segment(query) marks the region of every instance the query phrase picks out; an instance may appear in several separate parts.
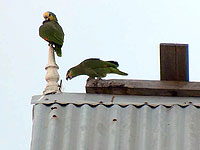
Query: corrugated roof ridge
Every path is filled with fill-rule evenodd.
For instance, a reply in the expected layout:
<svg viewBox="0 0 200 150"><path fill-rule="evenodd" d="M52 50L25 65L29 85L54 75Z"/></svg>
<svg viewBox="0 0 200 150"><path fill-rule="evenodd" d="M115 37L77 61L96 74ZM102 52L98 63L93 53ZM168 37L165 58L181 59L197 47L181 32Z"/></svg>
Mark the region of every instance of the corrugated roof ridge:
<svg viewBox="0 0 200 150"><path fill-rule="evenodd" d="M89 104L89 105L93 106L101 104L108 106L110 106L114 104L120 105L121 106L134 105L139 107L143 105L148 105L151 107L155 107L161 105L163 105L167 107L169 106L176 105L176 104L182 106L180 107L185 107L189 105L193 105L199 108L200 104L200 98L195 97L168 97L140 96L121 95L103 94L95 94L75 93L62 93L60 94L45 95L47 96L40 95L34 96L33 95L31 103L34 104L48 104L50 105L54 103L64 104L74 104L78 106L85 104Z"/></svg>
<svg viewBox="0 0 200 150"><path fill-rule="evenodd" d="M71 104L77 107L81 107L85 105L87 105L91 107L105 106L106 107L114 107L112 106L117 105L121 107L133 106L139 109L143 107L147 106L153 109L155 109L159 107L171 108L175 106L175 107L177 106L181 108L186 108L190 106L191 106L195 108L200 109L200 106L199 105L195 105L191 103L192 104L182 104L184 105L178 104L170 104L172 105L168 104L169 105L165 104L150 104L146 103L142 104L128 104L124 105L120 104L93 104L85 103L81 104L69 103L63 104L55 102L56 103L44 104L43 102L43 105L49 106L49 107L55 104L62 105L60 106L65 106Z"/></svg>

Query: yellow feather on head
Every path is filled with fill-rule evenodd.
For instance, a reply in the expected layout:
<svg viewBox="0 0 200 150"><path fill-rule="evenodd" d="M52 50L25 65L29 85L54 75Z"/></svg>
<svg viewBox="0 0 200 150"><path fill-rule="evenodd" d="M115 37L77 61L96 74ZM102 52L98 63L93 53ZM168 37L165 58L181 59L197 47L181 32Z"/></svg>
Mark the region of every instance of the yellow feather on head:
<svg viewBox="0 0 200 150"><path fill-rule="evenodd" d="M43 16L45 19L46 20L53 21L57 21L56 15L53 13L49 11L48 11L44 13Z"/></svg>

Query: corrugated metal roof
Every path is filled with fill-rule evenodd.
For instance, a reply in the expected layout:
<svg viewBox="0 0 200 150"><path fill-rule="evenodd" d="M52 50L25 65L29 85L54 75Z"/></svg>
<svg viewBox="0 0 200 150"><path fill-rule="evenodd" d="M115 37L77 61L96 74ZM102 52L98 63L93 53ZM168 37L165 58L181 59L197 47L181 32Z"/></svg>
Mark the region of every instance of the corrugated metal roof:
<svg viewBox="0 0 200 150"><path fill-rule="evenodd" d="M41 96L33 97L32 103L36 103L33 110L33 129L31 149L34 150L200 150L200 107L194 106L193 102L197 104L199 99L195 98L188 98L174 99L170 97L164 98L158 98L159 102L163 99L175 103L176 99L178 103L189 102L185 100L192 101L183 106L174 104L169 107L165 106L158 102L156 108L146 104L142 105L135 105L133 101L140 102L138 101L146 97L117 97L113 99L119 100L111 105L99 103L99 99L105 103L107 98L112 98L112 95L77 94L65 94L67 93L59 95L48 95L48 103L42 104L43 100L36 102ZM50 103L58 99L64 103ZM96 105L86 104L93 100ZM151 98L151 102L156 103L156 99ZM124 99L127 105L120 105L123 101ZM149 100L149 96L145 98Z"/></svg>
<svg viewBox="0 0 200 150"><path fill-rule="evenodd" d="M196 106L200 106L200 97L172 97L152 96L140 96L122 95L102 94L95 94L75 93L60 93L62 94L45 95L47 96L39 95L33 96L32 99L31 103L34 104L40 104L38 103L47 104L57 103L62 104L75 104L79 105L83 104L96 105L100 104L109 105L117 104L123 106L130 105L128 104L139 105L144 105L156 106L160 105L171 106L177 104L183 106L187 106L191 104L195 105Z"/></svg>

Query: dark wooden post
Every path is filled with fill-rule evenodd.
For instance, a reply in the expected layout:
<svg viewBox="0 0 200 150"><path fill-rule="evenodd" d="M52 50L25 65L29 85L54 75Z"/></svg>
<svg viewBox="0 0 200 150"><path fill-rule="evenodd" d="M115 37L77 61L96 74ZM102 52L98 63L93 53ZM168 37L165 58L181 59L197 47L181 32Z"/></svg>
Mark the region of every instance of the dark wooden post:
<svg viewBox="0 0 200 150"><path fill-rule="evenodd" d="M189 71L188 48L188 44L177 44L165 43L161 43L160 46L160 78L161 80L172 81L189 81Z"/></svg>
<svg viewBox="0 0 200 150"><path fill-rule="evenodd" d="M104 80L94 80L96 79L87 80L86 89L87 93L109 94L124 95L131 95L154 96L174 96L183 97L181 96L188 97L200 97L200 82L189 82L189 75L188 44L172 44L160 43L160 75L161 81L149 80L136 80L126 79L122 80L118 79ZM113 103L113 98L111 100Z"/></svg>

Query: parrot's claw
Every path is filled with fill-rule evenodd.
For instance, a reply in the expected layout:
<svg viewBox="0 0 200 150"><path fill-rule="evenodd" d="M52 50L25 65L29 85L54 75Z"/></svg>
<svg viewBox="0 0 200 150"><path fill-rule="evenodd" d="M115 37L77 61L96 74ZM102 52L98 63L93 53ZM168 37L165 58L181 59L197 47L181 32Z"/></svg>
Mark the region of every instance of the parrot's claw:
<svg viewBox="0 0 200 150"><path fill-rule="evenodd" d="M89 81L93 79L94 78L90 77L86 80Z"/></svg>
<svg viewBox="0 0 200 150"><path fill-rule="evenodd" d="M47 45L52 47L54 46L50 43Z"/></svg>
<svg viewBox="0 0 200 150"><path fill-rule="evenodd" d="M97 78L98 82L99 81L103 79L100 77Z"/></svg>

